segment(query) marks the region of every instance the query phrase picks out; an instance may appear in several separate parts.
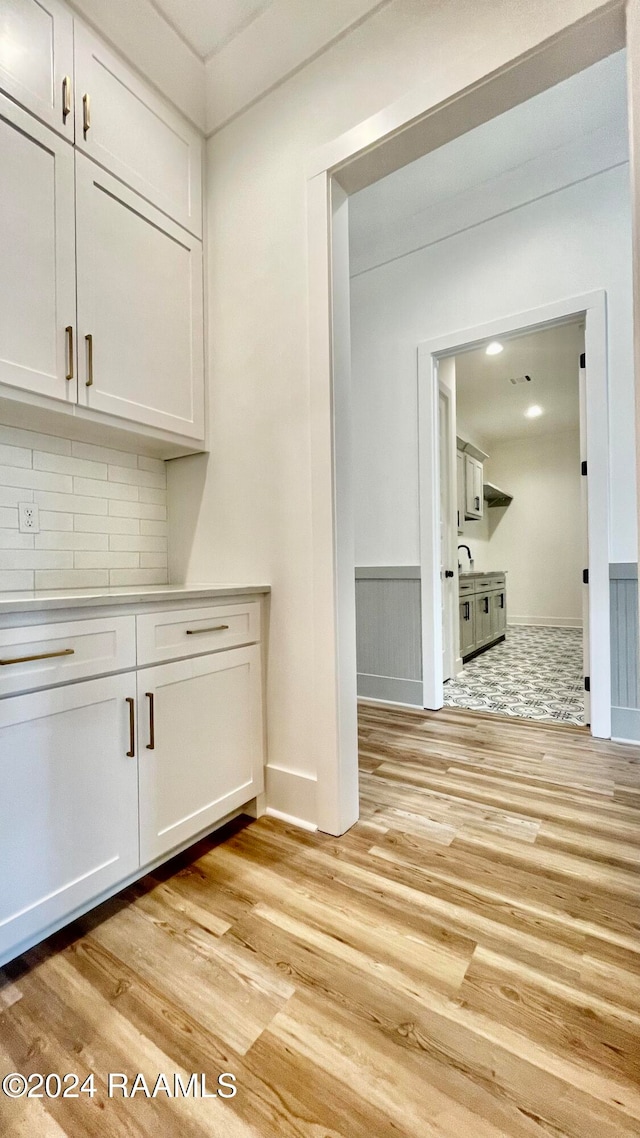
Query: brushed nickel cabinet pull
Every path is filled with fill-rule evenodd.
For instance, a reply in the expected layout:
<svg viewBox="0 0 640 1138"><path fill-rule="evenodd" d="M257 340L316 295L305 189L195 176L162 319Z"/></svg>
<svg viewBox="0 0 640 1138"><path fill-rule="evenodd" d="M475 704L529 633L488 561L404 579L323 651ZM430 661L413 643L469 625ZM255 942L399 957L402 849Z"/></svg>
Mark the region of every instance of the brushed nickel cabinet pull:
<svg viewBox="0 0 640 1138"><path fill-rule="evenodd" d="M67 340L67 356L68 354L67 365L66 380L72 380L74 377L73 341L73 327L69 325L65 329Z"/></svg>
<svg viewBox="0 0 640 1138"><path fill-rule="evenodd" d="M91 116L90 99L89 95L85 93L82 100L83 106L83 130L84 138L86 139L89 130L91 126Z"/></svg>
<svg viewBox="0 0 640 1138"><path fill-rule="evenodd" d="M146 749L155 750L155 733L154 710L154 694L150 692L146 692L145 694L149 701L149 742L146 746Z"/></svg>
<svg viewBox="0 0 640 1138"><path fill-rule="evenodd" d="M135 757L135 700L131 697L126 697L126 701L129 706L129 724L130 748L126 753L127 757Z"/></svg>
<svg viewBox="0 0 640 1138"><path fill-rule="evenodd" d="M67 649L51 652L12 658L0 659L0 666L6 666L66 656L74 654L75 650L71 648Z"/></svg>
<svg viewBox="0 0 640 1138"><path fill-rule="evenodd" d="M87 359L88 377L86 381L86 387L93 385L93 339L92 334L85 335L85 340L87 344Z"/></svg>
<svg viewBox="0 0 640 1138"><path fill-rule="evenodd" d="M63 123L65 123L67 118L71 111L71 80L69 76L65 74L62 84L62 111Z"/></svg>
<svg viewBox="0 0 640 1138"><path fill-rule="evenodd" d="M187 635L192 635L226 630L230 627L225 624L221 624L221 625L195 629L187 629L186 632Z"/></svg>

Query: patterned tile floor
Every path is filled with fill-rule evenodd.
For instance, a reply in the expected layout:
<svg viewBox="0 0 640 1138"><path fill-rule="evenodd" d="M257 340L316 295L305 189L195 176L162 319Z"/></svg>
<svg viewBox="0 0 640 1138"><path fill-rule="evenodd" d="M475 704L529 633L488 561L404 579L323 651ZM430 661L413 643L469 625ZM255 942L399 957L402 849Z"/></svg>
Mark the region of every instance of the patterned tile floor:
<svg viewBox="0 0 640 1138"><path fill-rule="evenodd" d="M555 721L576 725L584 724L584 706L582 640L582 630L515 626L508 629L506 640L464 664L463 675L444 684L444 705L497 713L506 716Z"/></svg>

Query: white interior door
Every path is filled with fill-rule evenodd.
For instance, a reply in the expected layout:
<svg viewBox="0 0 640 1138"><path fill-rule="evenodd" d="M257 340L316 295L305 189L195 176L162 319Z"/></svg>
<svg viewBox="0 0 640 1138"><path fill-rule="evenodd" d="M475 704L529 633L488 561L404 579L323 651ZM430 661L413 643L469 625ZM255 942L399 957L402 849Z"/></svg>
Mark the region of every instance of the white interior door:
<svg viewBox="0 0 640 1138"><path fill-rule="evenodd" d="M204 396L202 251L200 242L83 155L76 154L79 371L79 403L116 416L198 440L204 437Z"/></svg>
<svg viewBox="0 0 640 1138"><path fill-rule="evenodd" d="M581 463L587 462L586 383L586 358L584 354L580 358L579 377L580 439L580 455ZM588 579L582 586L583 652L583 675L589 678L591 673L590 664L590 625L589 618L590 600ZM588 493L587 476L581 476L581 523L583 558L583 565L588 571L589 561L588 524ZM590 692L585 688L584 695L585 723L589 725L591 721L590 704Z"/></svg>
<svg viewBox="0 0 640 1138"><path fill-rule="evenodd" d="M455 676L457 651L455 632L455 616L458 584L457 571L457 553L455 536L457 529L457 495L455 491L455 472L456 466L455 433L451 381L455 382L455 363L453 359L439 362L438 404L439 412L438 434L439 443L440 501L440 544L442 615L443 636L442 647L443 682Z"/></svg>
<svg viewBox="0 0 640 1138"><path fill-rule="evenodd" d="M77 393L71 336L76 320L74 182L74 153L71 145L0 94L0 383L73 403Z"/></svg>

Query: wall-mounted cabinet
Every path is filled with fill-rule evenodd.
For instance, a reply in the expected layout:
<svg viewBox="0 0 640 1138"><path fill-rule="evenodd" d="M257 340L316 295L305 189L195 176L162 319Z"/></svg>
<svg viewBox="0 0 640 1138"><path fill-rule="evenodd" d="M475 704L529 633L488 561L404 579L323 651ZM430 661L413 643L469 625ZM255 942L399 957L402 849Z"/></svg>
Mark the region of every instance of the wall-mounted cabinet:
<svg viewBox="0 0 640 1138"><path fill-rule="evenodd" d="M202 292L202 251L200 242L83 155L76 155L76 190L78 309L78 376L79 402L87 407L189 437L202 438L204 423Z"/></svg>
<svg viewBox="0 0 640 1138"><path fill-rule="evenodd" d="M465 518L470 519L481 519L483 515L483 463L473 456L467 453L464 455L465 467Z"/></svg>
<svg viewBox="0 0 640 1138"><path fill-rule="evenodd" d="M164 102L92 33L76 20L75 33L75 98L76 144L79 149L197 237L202 238L202 143L198 132Z"/></svg>
<svg viewBox="0 0 640 1138"><path fill-rule="evenodd" d="M204 439L204 326L202 272L202 140L195 130L140 80L57 0L7 0L0 18L3 32L8 20L10 36L0 35L0 397L22 398L54 412L64 402L66 411L112 427L139 428L141 436L184 440L202 450ZM10 38L23 51L7 52Z"/></svg>
<svg viewBox="0 0 640 1138"><path fill-rule="evenodd" d="M73 42L73 18L69 9L59 0L2 0L0 12L0 89L50 127L73 142L74 136L74 119L72 99L72 81L74 69ZM6 165L3 150L3 170Z"/></svg>
<svg viewBox="0 0 640 1138"><path fill-rule="evenodd" d="M0 303L0 383L16 389L66 401L76 399L76 382L66 377L74 371L70 334L64 330L75 326L76 298L75 259L74 150L65 140L0 94Z"/></svg>
<svg viewBox="0 0 640 1138"><path fill-rule="evenodd" d="M458 532L462 532L464 520L478 520L483 517L484 509L483 477L484 463L489 456L476 446L458 437L457 442L457 502Z"/></svg>

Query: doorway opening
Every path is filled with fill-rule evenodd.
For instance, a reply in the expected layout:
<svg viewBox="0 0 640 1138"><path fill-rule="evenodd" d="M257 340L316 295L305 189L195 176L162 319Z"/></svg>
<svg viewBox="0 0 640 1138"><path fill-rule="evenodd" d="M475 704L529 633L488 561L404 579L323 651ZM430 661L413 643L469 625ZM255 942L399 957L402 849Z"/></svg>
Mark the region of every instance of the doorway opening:
<svg viewBox="0 0 640 1138"><path fill-rule="evenodd" d="M348 253L352 196L468 131L470 123L483 124L603 60L624 46L624 27L601 12L585 28L578 23L487 77L440 101L430 91L405 100L323 147L309 164L308 189L310 347L314 545L315 704L318 826L330 833L343 833L358 817L356 725L357 586L354 590L354 517L358 517L359 495L385 542L381 557L368 542L365 557L360 555L357 529L355 565L370 569L391 569L411 586L388 590L413 596L425 546L439 547L440 534L424 527L424 483L412 477L398 493L383 471L381 495L353 466L364 450L377 459L391 452L390 426L406 411L407 436L396 449L402 474L415 465L416 343L447 328L470 327L474 321L495 321L496 312L524 311L535 304L562 311L548 312L543 323L586 311L588 302L569 309L558 300L586 289L599 290L586 322L586 351L597 372L588 425L589 462L604 472L589 503L590 582L601 598L608 596L608 413L611 405L616 416L633 399L626 391L617 396L625 371L611 359L612 394L608 396L605 304L622 315L623 352L630 354L630 274L626 271L629 229L623 194L628 193L627 151L612 153L603 174L620 200L618 231L597 242L593 266L585 266L586 232L593 233L594 207L600 223L605 214L596 200L586 209L587 187L595 192L604 184L567 155L567 215L557 208L555 190L542 187L531 205L537 216L549 203L555 207L544 240L523 238L524 258L494 234L480 255L475 237L492 233L476 219L456 229L456 246L464 257L464 282L450 258L444 231L413 247L435 257L428 276L417 259L417 277L434 283L430 301L407 304L407 251L380 227L385 215L384 201L371 231L377 240L363 240L364 259L358 268ZM349 319L349 296L356 275L367 324L360 370L368 385L380 375L380 390L393 393L394 405L380 404L378 423L373 422L369 389L362 398L364 431L357 437L358 392L354 383L353 305ZM609 652L601 661L598 711L592 698L592 732L610 738ZM437 637L442 671L442 595L418 580L418 594L432 609L421 616L422 645L426 626ZM609 604L598 604L588 639L608 645ZM391 554L389 540L408 517L408 559L402 551ZM588 227L575 225L574 197L584 197ZM499 204L491 184L481 199L471 195L483 209ZM520 229L521 207L517 203L500 213ZM409 194L408 213L432 227L433 214L417 216ZM492 290L487 289L487 250L495 269ZM384 296L371 271L378 267L385 276ZM503 335L527 324L523 320L494 330ZM391 334L382 322L391 312L399 325ZM617 473L630 463L629 447L616 463ZM461 343L458 336L435 347L442 352ZM441 288L445 271L454 282L453 294ZM443 207L466 204L444 192ZM418 677L425 693L436 672ZM617 145L619 138L603 126L603 139ZM599 527L601 546L594 549L591 539ZM543 134L546 138L554 115L545 117ZM444 305L450 301L455 323L449 321ZM619 236L621 240L615 259L608 258ZM409 385L410 359L413 363L413 397ZM478 268L476 288L468 272ZM567 240L576 248L568 259ZM449 214L438 219L448 228ZM584 117L588 131L594 116ZM411 347L405 329L414 333ZM399 678L387 672L376 678ZM598 665L591 650L592 671ZM565 113L556 120L567 126Z"/></svg>
<svg viewBox="0 0 640 1138"><path fill-rule="evenodd" d="M587 502L581 464L586 449L585 374L585 319L581 317L511 334L444 356L438 362L439 454L444 706L581 727L590 722L589 691L584 687L589 670Z"/></svg>

